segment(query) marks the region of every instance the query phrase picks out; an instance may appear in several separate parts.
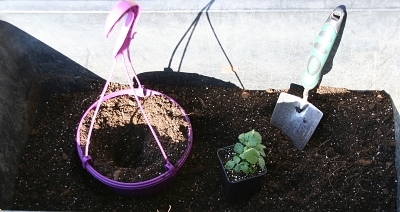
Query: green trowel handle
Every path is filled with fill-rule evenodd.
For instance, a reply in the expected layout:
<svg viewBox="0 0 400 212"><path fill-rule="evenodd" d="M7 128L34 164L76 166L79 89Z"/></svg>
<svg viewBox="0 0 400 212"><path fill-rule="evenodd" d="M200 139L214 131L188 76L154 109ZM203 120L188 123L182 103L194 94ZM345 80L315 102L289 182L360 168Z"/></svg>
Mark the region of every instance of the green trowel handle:
<svg viewBox="0 0 400 212"><path fill-rule="evenodd" d="M327 20L324 24L314 43L308 63L307 67L303 74L302 79L302 84L305 89L311 90L317 85L321 75L321 71L324 66L330 52L334 43L341 25L345 12L342 7L337 7L330 15Z"/></svg>

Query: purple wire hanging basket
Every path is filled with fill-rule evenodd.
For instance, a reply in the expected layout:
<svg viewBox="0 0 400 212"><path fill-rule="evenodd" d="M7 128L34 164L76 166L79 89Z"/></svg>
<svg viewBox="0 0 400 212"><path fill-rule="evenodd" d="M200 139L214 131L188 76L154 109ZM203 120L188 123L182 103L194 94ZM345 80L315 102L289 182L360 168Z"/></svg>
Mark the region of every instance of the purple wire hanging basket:
<svg viewBox="0 0 400 212"><path fill-rule="evenodd" d="M139 197L152 195L158 192L167 186L175 177L179 169L181 168L188 157L192 146L193 132L189 118L181 106L175 100L168 96L159 92L149 89L144 88L137 77L130 60L129 46L134 34L133 29L138 19L140 12L140 6L133 1L125 0L118 3L111 12L107 18L106 23L106 34L108 38L112 33L116 24L124 18L126 18L123 23L121 33L117 41L116 47L113 53L115 59L113 67L104 87L99 99L88 108L80 120L77 130L76 139L77 151L83 166L92 176L113 191L119 194L123 195ZM96 117L99 111L101 103L114 98L126 95L134 97L143 116L165 160L165 172L149 180L138 182L123 182L111 179L98 172L94 167L93 162L97 158L92 158L89 154L89 147L91 135ZM174 164L169 161L167 156L139 100L141 98L145 98L150 96L162 96L178 107L184 119L188 123L187 132L187 146L181 158ZM130 87L130 89L121 90L107 94L105 94L115 69L115 65L118 58L123 58L125 62L125 69ZM88 133L86 142L82 142L81 137L82 127L85 119L91 111L94 111ZM138 85L137 87L133 87L133 82L129 72L128 67L129 67ZM85 143L84 147L81 143Z"/></svg>

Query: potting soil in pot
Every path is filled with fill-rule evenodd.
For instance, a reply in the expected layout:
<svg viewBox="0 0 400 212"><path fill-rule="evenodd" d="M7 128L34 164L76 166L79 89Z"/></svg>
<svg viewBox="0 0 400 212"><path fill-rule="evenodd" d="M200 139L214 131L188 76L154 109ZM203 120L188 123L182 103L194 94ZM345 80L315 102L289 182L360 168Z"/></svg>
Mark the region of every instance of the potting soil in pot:
<svg viewBox="0 0 400 212"><path fill-rule="evenodd" d="M166 163L156 142L154 137L145 121L141 112L133 96L124 95L109 99L102 104L97 116L89 148L89 154L94 160L93 164L95 169L104 176L117 181L126 182L140 182L152 179L160 175L166 171L165 165ZM188 135L188 124L185 119L179 108L167 98L163 96L152 95L148 97L140 98L141 103L152 126L155 131L162 146L167 155L169 161L174 165L182 158L187 147ZM85 151L88 129L93 116L94 110L91 110L85 120L81 129L80 138L82 150Z"/></svg>
<svg viewBox="0 0 400 212"><path fill-rule="evenodd" d="M383 91L351 91L343 89L321 87L316 93L310 93L309 100L325 114L303 152L297 150L282 132L268 123L279 94L277 90L249 91L250 95L243 99L241 89L237 88L198 87L152 86L146 83L149 88L159 91L175 99L189 115L194 132L193 146L189 157L173 182L159 194L148 198L128 198L116 195L87 175L77 155L74 138L77 122L89 105L98 98L99 92L92 93L77 93L52 95L45 107L38 109L42 116L38 124L34 126L21 161L13 204L13 209L23 210L136 211L313 211L396 211L396 173L394 165L395 149L393 111L389 96ZM216 152L218 148L234 144L239 134L256 128L262 136L267 156L265 160L268 171L263 182L261 190L249 199L237 204L227 204L223 191L219 174ZM301 91L293 90L288 92L301 97ZM96 85L100 91L103 85Z"/></svg>

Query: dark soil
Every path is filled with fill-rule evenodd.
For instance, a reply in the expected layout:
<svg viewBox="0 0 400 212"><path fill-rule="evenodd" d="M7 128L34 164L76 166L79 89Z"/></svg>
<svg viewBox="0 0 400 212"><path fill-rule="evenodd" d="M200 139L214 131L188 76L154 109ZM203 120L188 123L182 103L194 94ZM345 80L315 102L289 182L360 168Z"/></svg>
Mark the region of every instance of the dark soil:
<svg viewBox="0 0 400 212"><path fill-rule="evenodd" d="M278 129L270 125L269 121L280 91L270 89L266 91L248 91L247 95L242 95L242 89L207 87L191 87L147 86L174 98L185 110L189 115L194 132L193 146L189 157L176 178L169 186L156 195L144 198L121 197L103 186L83 169L76 150L76 129L82 115L98 96L103 85L99 85L98 93L77 93L53 95L42 109L39 122L34 125L22 158L17 179L13 209L18 210L129 211L396 211L396 174L394 165L395 149L393 112L389 96L383 91L352 91L334 88L321 88L315 93L310 93L309 101L322 111L324 115L319 125L303 151L297 150L286 136ZM217 149L236 143L238 135L253 129L257 130L263 137L263 142L267 147L266 165L268 169L261 191L250 198L234 204L227 203L221 184L221 177L218 171ZM291 90L287 92L300 96L302 90Z"/></svg>

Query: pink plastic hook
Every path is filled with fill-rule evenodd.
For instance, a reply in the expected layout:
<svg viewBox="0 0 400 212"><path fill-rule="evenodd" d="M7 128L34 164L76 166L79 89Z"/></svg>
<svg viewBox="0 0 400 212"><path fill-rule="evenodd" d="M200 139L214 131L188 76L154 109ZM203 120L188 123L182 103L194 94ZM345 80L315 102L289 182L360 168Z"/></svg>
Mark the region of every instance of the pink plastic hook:
<svg viewBox="0 0 400 212"><path fill-rule="evenodd" d="M135 33L133 30L136 24L139 17L140 11L140 7L137 3L132 0L125 0L118 3L109 14L106 20L105 31L107 38L111 37L115 29L116 24L125 16L127 17L124 22L120 33L115 46L113 53L114 58L118 57L118 56L123 54L123 52L129 48L131 40L133 39Z"/></svg>

